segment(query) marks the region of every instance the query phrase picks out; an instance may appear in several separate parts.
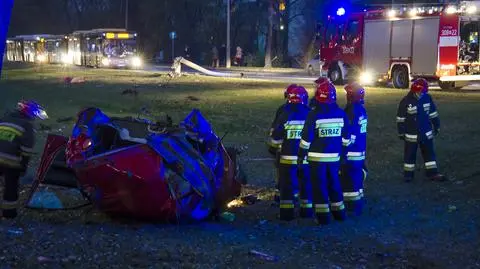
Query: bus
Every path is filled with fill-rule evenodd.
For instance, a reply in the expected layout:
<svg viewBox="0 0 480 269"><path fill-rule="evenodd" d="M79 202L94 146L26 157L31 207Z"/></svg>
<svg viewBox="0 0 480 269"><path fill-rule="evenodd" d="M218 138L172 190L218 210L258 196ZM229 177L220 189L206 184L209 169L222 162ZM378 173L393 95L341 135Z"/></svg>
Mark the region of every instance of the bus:
<svg viewBox="0 0 480 269"><path fill-rule="evenodd" d="M77 31L68 36L68 62L75 65L93 67L136 68L142 67L143 63L138 54L137 43L136 44L137 33L123 29L94 29L86 31Z"/></svg>

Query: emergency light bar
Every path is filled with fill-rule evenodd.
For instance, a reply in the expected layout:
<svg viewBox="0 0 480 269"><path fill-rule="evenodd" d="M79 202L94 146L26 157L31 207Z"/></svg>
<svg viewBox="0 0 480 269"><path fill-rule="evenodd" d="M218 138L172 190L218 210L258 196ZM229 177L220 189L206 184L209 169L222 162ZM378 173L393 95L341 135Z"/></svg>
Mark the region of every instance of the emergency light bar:
<svg viewBox="0 0 480 269"><path fill-rule="evenodd" d="M384 16L393 19L399 17L409 16L412 17L437 15L444 12L448 14L454 14L459 13L461 14L472 15L476 13L480 7L480 1L470 1L466 2L459 2L461 3L456 5L452 4L445 4L441 3L437 4L427 3L403 4L381 5L377 4L365 5L364 13L366 11L366 17L375 17Z"/></svg>

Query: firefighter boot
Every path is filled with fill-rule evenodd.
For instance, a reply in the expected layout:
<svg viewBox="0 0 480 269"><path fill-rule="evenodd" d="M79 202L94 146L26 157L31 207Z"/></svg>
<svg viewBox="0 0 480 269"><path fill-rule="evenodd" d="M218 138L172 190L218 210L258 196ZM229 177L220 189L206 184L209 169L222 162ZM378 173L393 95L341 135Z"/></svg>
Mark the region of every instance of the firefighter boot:
<svg viewBox="0 0 480 269"><path fill-rule="evenodd" d="M298 165L298 171L299 193L300 207L299 214L301 218L309 218L313 217L312 198L310 179L310 175L308 165Z"/></svg>
<svg viewBox="0 0 480 269"><path fill-rule="evenodd" d="M18 200L18 192L20 173L14 170L9 170L11 171L6 171L4 176L5 182L5 186L3 196L3 200L1 205L2 211L2 216L8 219L12 219L16 218L17 214Z"/></svg>
<svg viewBox="0 0 480 269"><path fill-rule="evenodd" d="M328 204L315 204L315 219L317 224L320 225L326 225L330 224L331 220L331 216Z"/></svg>
<svg viewBox="0 0 480 269"><path fill-rule="evenodd" d="M280 196L280 206L279 204L280 211L280 219L287 221L293 220L295 218L295 214L294 197L292 179L297 176L297 169L296 165L284 164L280 164L279 168L280 174L279 180Z"/></svg>
<svg viewBox="0 0 480 269"><path fill-rule="evenodd" d="M334 219L338 221L342 221L346 219L346 214L344 202L344 198L339 176L338 176L340 168L340 163L327 163L328 177L328 195L330 202L330 206Z"/></svg>

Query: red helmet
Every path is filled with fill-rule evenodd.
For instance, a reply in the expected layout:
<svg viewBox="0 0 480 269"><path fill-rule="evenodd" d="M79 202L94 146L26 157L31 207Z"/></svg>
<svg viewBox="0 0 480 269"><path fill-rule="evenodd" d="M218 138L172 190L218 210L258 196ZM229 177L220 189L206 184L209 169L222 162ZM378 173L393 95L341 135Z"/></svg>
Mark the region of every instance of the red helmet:
<svg viewBox="0 0 480 269"><path fill-rule="evenodd" d="M335 103L336 101L336 89L334 85L326 78L321 77L315 81L316 86L315 99L320 103Z"/></svg>
<svg viewBox="0 0 480 269"><path fill-rule="evenodd" d="M428 92L428 85L429 87L428 81L422 78L419 78L414 80L411 86L411 92L420 94L424 94Z"/></svg>
<svg viewBox="0 0 480 269"><path fill-rule="evenodd" d="M290 84L289 86L285 88L284 93L284 98L287 99L289 94L292 90L298 86L297 84Z"/></svg>
<svg viewBox="0 0 480 269"><path fill-rule="evenodd" d="M308 103L308 93L306 89L302 86L296 86L290 90L287 97L288 103L298 104L302 104L307 105Z"/></svg>
<svg viewBox="0 0 480 269"><path fill-rule="evenodd" d="M365 93L365 89L359 84L355 82L354 82L345 86L346 95L348 103L363 103L364 101Z"/></svg>

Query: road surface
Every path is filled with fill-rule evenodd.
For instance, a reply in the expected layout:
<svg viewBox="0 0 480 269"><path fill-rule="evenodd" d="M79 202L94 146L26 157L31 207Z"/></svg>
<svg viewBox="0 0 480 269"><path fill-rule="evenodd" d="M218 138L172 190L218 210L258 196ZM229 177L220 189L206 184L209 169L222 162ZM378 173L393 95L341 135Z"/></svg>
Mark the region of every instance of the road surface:
<svg viewBox="0 0 480 269"><path fill-rule="evenodd" d="M226 70L222 68L218 69L210 68L206 68L213 71L228 73L243 73L245 78L266 80L270 80L279 81L287 83L296 83L306 85L313 84L316 77L314 76L309 76L302 72L300 68L298 72L287 73L285 72L263 71L250 71ZM160 72L167 72L171 71L171 65L150 65L145 67L145 71ZM462 88L462 90L480 90L480 83L472 83L471 85ZM193 74L196 73L202 73L198 71L193 69L186 66L182 66L182 72ZM441 90L437 83L433 83L430 85L430 89L435 90Z"/></svg>

